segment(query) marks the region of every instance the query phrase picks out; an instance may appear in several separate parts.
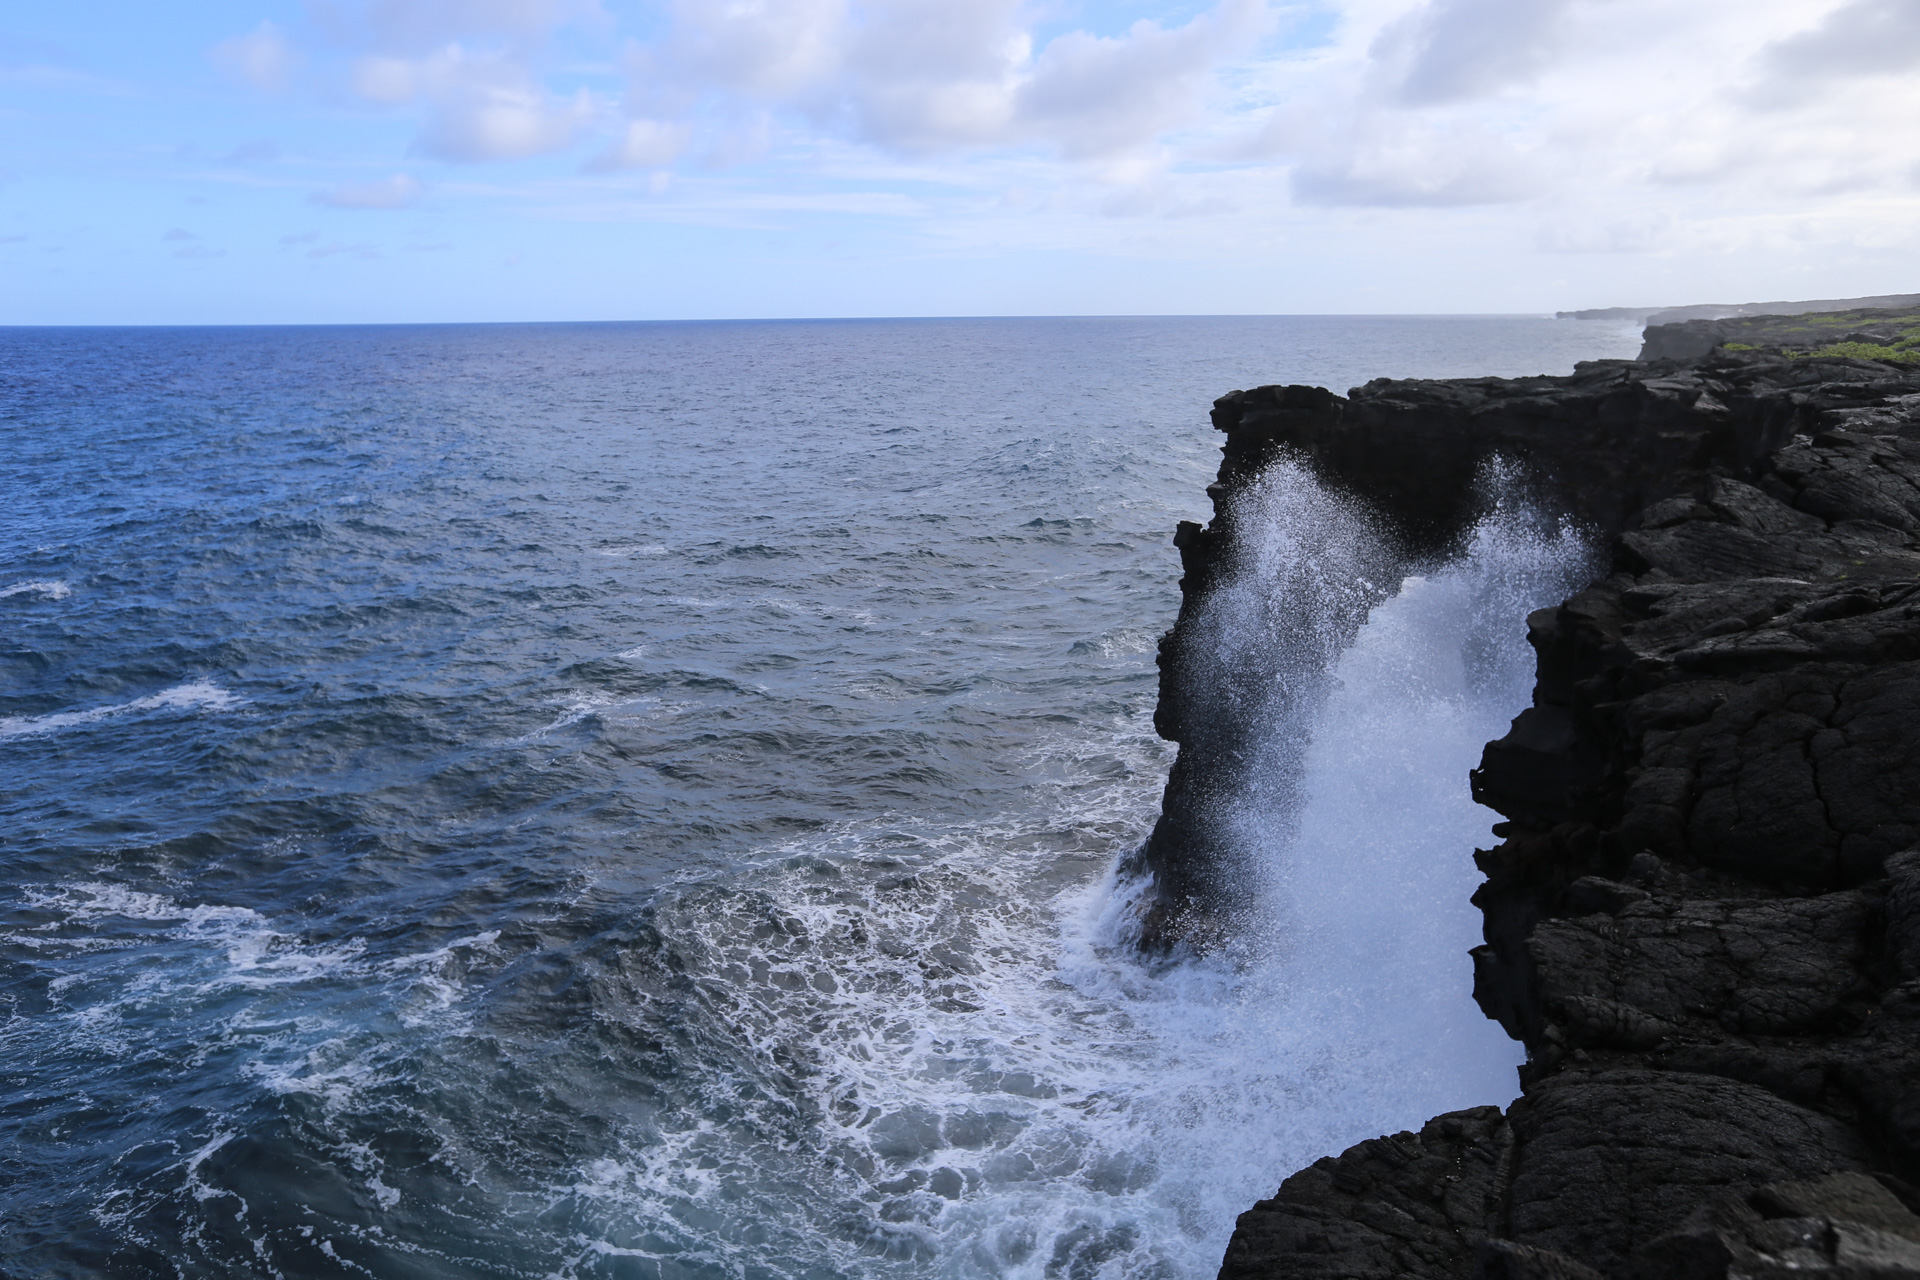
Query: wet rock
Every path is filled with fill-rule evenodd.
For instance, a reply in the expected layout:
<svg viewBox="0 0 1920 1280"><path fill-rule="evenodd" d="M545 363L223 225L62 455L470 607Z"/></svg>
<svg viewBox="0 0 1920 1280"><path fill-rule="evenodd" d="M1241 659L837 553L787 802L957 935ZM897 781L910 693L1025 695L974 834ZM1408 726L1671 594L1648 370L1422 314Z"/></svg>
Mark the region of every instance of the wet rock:
<svg viewBox="0 0 1920 1280"><path fill-rule="evenodd" d="M1337 1157L1323 1159L1287 1180L1275 1197L1241 1215L1220 1272L1221 1280L1252 1280L1274 1276L1393 1280L1404 1277L1465 1279L1475 1274L1477 1244L1487 1237L1513 1138L1498 1108L1484 1107L1437 1117L1416 1134L1407 1132L1366 1141Z"/></svg>

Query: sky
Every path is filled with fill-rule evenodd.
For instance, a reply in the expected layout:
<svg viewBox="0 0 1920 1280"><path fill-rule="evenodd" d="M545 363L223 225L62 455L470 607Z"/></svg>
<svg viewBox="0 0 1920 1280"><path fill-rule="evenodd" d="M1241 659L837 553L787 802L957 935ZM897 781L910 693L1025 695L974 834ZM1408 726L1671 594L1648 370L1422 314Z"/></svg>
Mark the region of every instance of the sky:
<svg viewBox="0 0 1920 1280"><path fill-rule="evenodd" d="M560 0L68 0L0 12L0 324L578 320L916 315L1483 313L1920 292L1920 0Z"/></svg>

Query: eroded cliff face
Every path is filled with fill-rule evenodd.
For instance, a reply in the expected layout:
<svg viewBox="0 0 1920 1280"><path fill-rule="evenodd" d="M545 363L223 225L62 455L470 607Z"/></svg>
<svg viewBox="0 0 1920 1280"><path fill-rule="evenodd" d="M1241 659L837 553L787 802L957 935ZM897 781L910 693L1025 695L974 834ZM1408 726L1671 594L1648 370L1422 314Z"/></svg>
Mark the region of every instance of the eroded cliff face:
<svg viewBox="0 0 1920 1280"><path fill-rule="evenodd" d="M1793 436L1796 410L1776 396L1674 368L1605 360L1582 365L1574 377L1432 381L1377 380L1343 398L1317 387L1268 387L1224 396L1213 408L1214 425L1227 435L1218 480L1209 489L1217 515L1207 528L1184 522L1176 534L1184 568L1182 611L1160 648L1161 690L1155 724L1162 736L1181 744L1158 821L1141 859L1156 878L1156 900L1145 926L1148 944L1208 943L1232 911L1237 869L1224 863L1229 845L1218 829L1220 792L1233 786L1249 735L1258 730L1218 704L1204 605L1234 558L1240 497L1278 455L1289 452L1383 517L1404 565L1444 554L1478 516L1482 497L1474 481L1495 455L1526 462L1544 508L1567 512L1605 537L1618 532L1638 509L1703 477L1714 467L1745 476ZM1381 595L1356 592L1333 627L1351 639Z"/></svg>
<svg viewBox="0 0 1920 1280"><path fill-rule="evenodd" d="M1479 853L1486 944L1473 953L1477 1000L1527 1047L1523 1096L1509 1108L1462 1112L1317 1162L1240 1219L1221 1276L1920 1276L1920 784L1920 369L1865 359L1792 359L1768 353L1715 354L1695 366L1599 362L1561 379L1373 383L1344 399L1310 388L1265 388L1223 398L1215 416L1229 437L1216 502L1288 448L1389 516L1412 553L1444 547L1472 516L1472 474L1495 451L1530 464L1548 502L1585 520L1611 541L1612 573L1528 622L1539 665L1534 702L1486 752L1473 793L1505 816L1499 847ZM1183 744L1163 817L1145 854L1162 887L1153 927L1168 938L1207 912L1212 871L1201 804L1207 761L1237 730L1181 717L1191 614L1233 528L1182 528L1188 608L1163 647L1162 729Z"/></svg>

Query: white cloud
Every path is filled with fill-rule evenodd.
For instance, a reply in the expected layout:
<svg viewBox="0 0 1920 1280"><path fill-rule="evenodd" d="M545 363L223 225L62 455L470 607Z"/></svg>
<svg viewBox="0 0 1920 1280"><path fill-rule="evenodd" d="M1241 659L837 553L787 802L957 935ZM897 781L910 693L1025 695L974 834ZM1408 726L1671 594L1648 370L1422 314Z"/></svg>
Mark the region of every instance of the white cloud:
<svg viewBox="0 0 1920 1280"><path fill-rule="evenodd" d="M522 158L562 150L571 144L580 128L592 119L595 109L590 95L583 88L569 101L556 99L518 62L498 53L474 53L454 43L418 59L371 55L356 63L352 88L364 99L384 105L399 105L422 99L431 109L418 145L425 154L454 161L483 161Z"/></svg>
<svg viewBox="0 0 1920 1280"><path fill-rule="evenodd" d="M1807 78L1829 79L1848 76L1897 73L1920 65L1920 4L1912 0L1852 0L1826 15L1819 24L1769 45L1763 57L1769 69L1780 79Z"/></svg>
<svg viewBox="0 0 1920 1280"><path fill-rule="evenodd" d="M983 145L1004 145L1018 127L1018 93L1028 73L1033 41L1020 24L1016 0L984 0L967 6L933 0L868 0L854 9L842 59L829 77L811 91L820 104L813 112L823 124L842 126L854 136L887 149L912 154Z"/></svg>
<svg viewBox="0 0 1920 1280"><path fill-rule="evenodd" d="M750 0L658 0L644 15L580 0L310 0L309 79L364 105L415 119L414 155L471 164L569 153L584 199L665 218L703 174L730 168L731 208L765 220L776 207L800 216L806 201L756 205L756 193L831 198L851 186L911 193L915 219L944 216L1088 228L1103 215L1140 224L1214 220L1219 244L1336 223L1357 208L1404 220L1510 219L1514 241L1556 254L1663 255L1783 242L1787 225L1848 237L1915 224L1920 150L1920 0L1354 0L1219 0L1154 10L1136 0ZM244 81L285 83L296 55L280 29L266 26L221 47ZM420 197L419 181L399 174L383 183L345 184L315 198L346 208L401 208ZM447 199L482 187L445 184Z"/></svg>
<svg viewBox="0 0 1920 1280"><path fill-rule="evenodd" d="M1393 97L1409 105L1430 105L1468 100L1532 81L1551 61L1561 34L1561 22L1573 0L1431 0L1385 26L1374 44L1371 55L1392 86Z"/></svg>
<svg viewBox="0 0 1920 1280"><path fill-rule="evenodd" d="M1399 122L1399 128L1384 128L1376 119L1361 127L1341 145L1300 163L1291 174L1294 199L1310 205L1363 205L1387 207L1443 207L1508 203L1522 199L1537 190L1537 180L1528 157L1499 136L1470 126L1449 128L1423 122Z"/></svg>
<svg viewBox="0 0 1920 1280"><path fill-rule="evenodd" d="M561 150L571 145L580 127L593 116L592 98L584 89L570 102L557 102L537 90L512 85L478 84L466 87L439 103L434 117L421 142L427 153L447 159L477 161L522 158Z"/></svg>
<svg viewBox="0 0 1920 1280"><path fill-rule="evenodd" d="M601 141L590 169L657 168L691 152L707 165L760 157L775 136L841 137L896 155L936 155L1034 146L1074 160L1100 160L1157 146L1167 133L1199 119L1215 69L1250 50L1264 24L1269 0L1225 0L1176 26L1142 19L1116 36L1071 30L1039 42L1028 0L668 0L665 29L649 41L628 41L626 93L618 111L603 93L555 87L556 39L563 28L616 40L619 26L591 0L378 0L314 5L315 59L334 58L328 47L353 50L336 82L369 106L421 111L420 154L462 162L516 159L564 150L591 133ZM267 23L216 48L216 59L255 86L285 85L297 58L285 32Z"/></svg>
<svg viewBox="0 0 1920 1280"><path fill-rule="evenodd" d="M352 88L359 96L370 101L387 105L399 105L408 102L421 92L423 68L414 60L390 56L368 56L359 60L354 69Z"/></svg>
<svg viewBox="0 0 1920 1280"><path fill-rule="evenodd" d="M1806 0L1694 0L1682 7L1660 0L1342 0L1343 22L1326 48L1267 61L1254 74L1275 104L1238 154L1246 163L1287 165L1299 203L1403 208L1506 203L1533 208L1545 226L1537 243L1575 251L1662 252L1686 208L1703 199L1768 215L1785 205L1901 186L1920 159L1920 131L1887 126L1915 116L1920 100L1913 77L1863 75L1861 32L1877 32L1880 45L1905 49L1905 15L1920 14L1916 0L1829 0L1810 11ZM1874 66L1892 66L1896 55L1875 48Z"/></svg>
<svg viewBox="0 0 1920 1280"><path fill-rule="evenodd" d="M473 39L502 40L519 47L537 47L558 27L575 22L606 23L596 0L372 0L364 4L346 0L309 0L308 7L320 29L335 43L397 53L423 54L446 43Z"/></svg>
<svg viewBox="0 0 1920 1280"><path fill-rule="evenodd" d="M278 92L287 89L303 58L290 44L284 29L269 21L263 21L252 32L220 42L209 51L209 56L216 66L238 82L264 92Z"/></svg>
<svg viewBox="0 0 1920 1280"><path fill-rule="evenodd" d="M843 65L852 28L849 0L674 0L671 35L660 47L641 50L638 68L697 92L712 88L771 99L803 93L828 81ZM982 8L1001 1L983 0Z"/></svg>
<svg viewBox="0 0 1920 1280"><path fill-rule="evenodd" d="M345 209L392 210L411 207L425 190L418 180L404 173L397 173L386 179L362 183L343 183L323 192L315 193L312 198L314 203Z"/></svg>
<svg viewBox="0 0 1920 1280"><path fill-rule="evenodd" d="M1186 123L1199 109L1207 76L1224 58L1241 51L1261 27L1262 7L1251 0L1231 0L1173 30L1141 20L1122 38L1100 38L1077 32L1058 37L1043 50L1019 96L1019 117L1026 132L1052 140L1068 155L1098 155L1149 143L1174 126Z"/></svg>
<svg viewBox="0 0 1920 1280"><path fill-rule="evenodd" d="M1230 0L1174 29L1144 19L1116 38L1072 30L1037 48L1027 7L1017 0L679 0L673 34L635 56L632 99L652 117L661 103L691 104L719 97L790 114L814 127L908 156L1037 144L1071 157L1099 156L1144 145L1195 114L1209 70L1250 43L1260 26L1264 0Z"/></svg>
<svg viewBox="0 0 1920 1280"><path fill-rule="evenodd" d="M686 147L689 134L688 126L651 119L631 119L611 144L590 162L589 170L599 172L636 168L660 168L672 163Z"/></svg>

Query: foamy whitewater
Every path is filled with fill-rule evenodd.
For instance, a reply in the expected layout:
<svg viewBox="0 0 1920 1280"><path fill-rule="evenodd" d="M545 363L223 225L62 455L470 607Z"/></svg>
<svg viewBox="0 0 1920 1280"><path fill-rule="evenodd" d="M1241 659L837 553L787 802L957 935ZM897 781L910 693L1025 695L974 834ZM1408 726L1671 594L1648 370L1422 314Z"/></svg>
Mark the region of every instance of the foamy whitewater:
<svg viewBox="0 0 1920 1280"><path fill-rule="evenodd" d="M1494 816L1470 802L1465 774L1529 696L1524 618L1590 572L1589 549L1489 476L1485 517L1444 563L1402 564L1361 513L1282 463L1246 499L1247 552L1206 617L1238 708L1263 726L1245 784L1223 799L1245 880L1233 944L1210 957L1147 961L1127 941L1142 886L1116 877L1154 819L1171 749L1153 735L1154 642L1178 609L1173 523L1203 516L1217 441L1203 417L1212 395L1272 380L1349 385L1371 375L1548 372L1631 348L1626 332L1545 320L1299 320L1295 318L0 334L20 447L3 478L28 512L0 553L8 644L0 749L8 849L3 916L7 1275L706 1277L1207 1277L1237 1215L1310 1160L1443 1110L1512 1097L1517 1050L1470 1002L1472 856ZM1364 626L1331 623L1358 598Z"/></svg>
<svg viewBox="0 0 1920 1280"><path fill-rule="evenodd" d="M239 701L210 682L199 681L170 688L155 694L119 704L38 716L0 718L0 738L52 732L88 724L111 717L163 710L186 712L230 709Z"/></svg>

